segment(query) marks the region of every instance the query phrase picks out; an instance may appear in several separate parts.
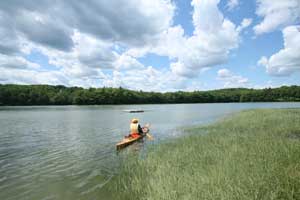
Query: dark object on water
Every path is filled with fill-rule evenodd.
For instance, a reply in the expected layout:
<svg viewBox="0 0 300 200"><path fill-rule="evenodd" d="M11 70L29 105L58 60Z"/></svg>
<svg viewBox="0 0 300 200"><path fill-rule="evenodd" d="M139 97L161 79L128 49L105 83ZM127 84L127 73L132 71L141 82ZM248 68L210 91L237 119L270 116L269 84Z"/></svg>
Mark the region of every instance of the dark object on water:
<svg viewBox="0 0 300 200"><path fill-rule="evenodd" d="M119 150L120 150L128 146L141 139L145 137L149 131L149 128L147 127L143 127L143 134L138 137L135 138L129 137L124 138L123 140L116 144L116 149Z"/></svg>
<svg viewBox="0 0 300 200"><path fill-rule="evenodd" d="M137 113L144 112L144 110L131 110L128 112L133 113Z"/></svg>
<svg viewBox="0 0 300 200"><path fill-rule="evenodd" d="M138 110L123 110L124 112L135 113L140 113L145 111L140 109Z"/></svg>

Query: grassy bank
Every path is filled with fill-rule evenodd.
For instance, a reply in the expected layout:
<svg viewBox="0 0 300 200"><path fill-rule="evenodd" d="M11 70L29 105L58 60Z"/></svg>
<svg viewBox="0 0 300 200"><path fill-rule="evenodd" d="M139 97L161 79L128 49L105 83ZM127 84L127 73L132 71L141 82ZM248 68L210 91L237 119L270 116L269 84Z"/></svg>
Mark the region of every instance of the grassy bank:
<svg viewBox="0 0 300 200"><path fill-rule="evenodd" d="M279 109L277 110L252 110L239 113L213 125L186 130L190 135L165 144L158 145L153 148L145 159L133 158L124 165L121 172L108 186L115 199L213 199L226 199L230 200L239 199L300 199L300 109Z"/></svg>

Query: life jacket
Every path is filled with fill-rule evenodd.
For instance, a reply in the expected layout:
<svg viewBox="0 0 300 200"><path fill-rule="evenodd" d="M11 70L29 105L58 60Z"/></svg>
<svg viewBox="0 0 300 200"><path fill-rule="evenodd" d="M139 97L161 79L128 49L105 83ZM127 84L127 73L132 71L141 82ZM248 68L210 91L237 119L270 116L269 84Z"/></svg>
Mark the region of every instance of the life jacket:
<svg viewBox="0 0 300 200"><path fill-rule="evenodd" d="M140 124L136 123L131 123L130 126L130 132L131 134L138 133L139 133L138 129L138 125Z"/></svg>

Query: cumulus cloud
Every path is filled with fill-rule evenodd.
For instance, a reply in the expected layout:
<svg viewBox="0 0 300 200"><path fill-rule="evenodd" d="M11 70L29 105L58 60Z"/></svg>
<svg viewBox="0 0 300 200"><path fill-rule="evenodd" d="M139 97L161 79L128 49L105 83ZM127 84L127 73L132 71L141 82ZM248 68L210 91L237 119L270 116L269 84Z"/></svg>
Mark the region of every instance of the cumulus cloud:
<svg viewBox="0 0 300 200"><path fill-rule="evenodd" d="M237 31L239 32L248 27L252 24L252 19L250 18L244 18L242 21L240 26L238 26Z"/></svg>
<svg viewBox="0 0 300 200"><path fill-rule="evenodd" d="M97 69L90 68L78 65L74 65L74 66L62 69L61 72L72 79L80 79L84 80L91 79L100 79L104 77L105 77L101 70Z"/></svg>
<svg viewBox="0 0 300 200"><path fill-rule="evenodd" d="M284 48L282 49L278 52L274 54L268 59L267 57L263 57L258 61L258 65L260 65L266 67L266 70L268 74L276 76L287 76L300 71L300 36L300 27L298 26L290 26L283 29Z"/></svg>
<svg viewBox="0 0 300 200"><path fill-rule="evenodd" d="M170 70L177 76L192 78L197 76L203 69L207 69L216 65L224 63L227 60L230 50L238 47L239 41L239 34L243 29L251 24L251 19L245 19L241 26L237 27L229 20L225 18L218 8L219 0L202 0L204 1L195 0L191 2L194 8L193 15L194 32L193 35L189 37L185 35L184 30L180 25L170 27L162 33L159 40L156 44L142 49L134 48L128 50L128 54L137 57L143 56L150 52L163 56L168 56L171 61Z"/></svg>
<svg viewBox="0 0 300 200"><path fill-rule="evenodd" d="M107 76L100 69L120 70L145 69L145 66L134 57L129 54L119 52L114 49L115 46L121 46L125 48L141 47L157 43L162 33L171 26L175 8L174 4L169 0L155 0L151 1L145 0L136 0L120 1L116 0L108 1L102 1L92 0L88 2L72 1L55 1L45 0L38 3L33 0L24 1L14 0L9 1L0 1L0 34L1 38L0 49L0 54L1 80L5 80L12 83L50 83L41 78L37 80L29 76L35 76L40 73L42 77L48 77L57 83L69 85L76 84L83 85L90 84L95 85L97 78L98 85L102 85L102 80L107 80ZM46 56L49 60L49 64L56 66L59 69L54 72L33 71L32 68L38 66L26 60L25 55L30 57L32 50L36 51ZM16 72L18 68L20 73Z"/></svg>
<svg viewBox="0 0 300 200"><path fill-rule="evenodd" d="M65 76L61 73L56 71L51 71L47 72L30 70L26 69L13 69L1 68L0 66L1 74L1 80L0 78L1 83L6 83L27 84L41 84L62 85L69 85L67 80Z"/></svg>
<svg viewBox="0 0 300 200"><path fill-rule="evenodd" d="M133 57L125 53L119 56L118 57L113 64L117 70L140 70L144 68L144 65L137 60Z"/></svg>
<svg viewBox="0 0 300 200"><path fill-rule="evenodd" d="M145 66L142 64L135 58L126 53L119 54L115 51L113 47L113 43L106 42L99 40L92 36L85 34L77 32L73 35L74 47L71 52L65 52L57 51L41 48L45 55L48 55L50 63L54 65L63 67L64 68L73 68L77 66L77 68L84 68L84 70L103 69L115 69L120 70L141 69ZM94 69L88 69L92 67Z"/></svg>
<svg viewBox="0 0 300 200"><path fill-rule="evenodd" d="M236 25L224 16L218 8L219 0L192 0L194 33L190 36L185 35L184 29L180 25L172 26L175 7L170 0L133 0L121 1L117 0L107 1L92 0L88 2L62 0L56 1L44 0L38 3L34 0L21 1L17 0L10 1L0 1L0 34L1 38L0 49L0 54L7 57L6 61L2 61L0 76L5 78L5 82L28 83L39 83L73 85L84 86L120 86L135 89L166 91L172 89L178 89L191 88L186 82L191 78L195 78L200 73L214 66L222 64L227 61L230 51L239 45L241 31L251 25L252 19L244 19L240 25ZM58 68L54 71L34 71L28 66L34 66L24 56L30 56L32 50L37 51L47 57L50 64ZM139 57L146 56L149 52L161 56L168 56L171 66L166 66L162 71L150 66L145 66L139 61ZM20 64L15 66L6 64L10 60ZM193 88L199 87L197 80ZM111 73L104 74L108 69ZM34 77L40 74L38 78ZM139 69L135 71L131 69Z"/></svg>
<svg viewBox="0 0 300 200"><path fill-rule="evenodd" d="M133 45L142 45L150 41L168 27L172 22L174 7L169 0L157 0L151 1L143 0L117 1L119 0L107 1L100 1L94 0L87 6L86 2L74 1L71 5L72 10L70 11L71 15L75 17L73 20L77 27L84 32L89 33L101 38Z"/></svg>
<svg viewBox="0 0 300 200"><path fill-rule="evenodd" d="M300 20L300 1L298 0L275 0L277 1L269 0L257 0L257 7L256 14L259 16L263 18L262 22L254 27L254 30L257 35L270 32L276 30L277 28L281 28L287 26L287 25L291 25Z"/></svg>
<svg viewBox="0 0 300 200"><path fill-rule="evenodd" d="M123 87L135 90L143 89L145 91L160 91L162 92L179 90L187 88L186 82L186 78L177 76L167 70L158 70L151 66L148 66L141 70L135 71L130 71L132 70L122 72L114 70L112 75L107 77L103 80L103 84L107 86L114 87Z"/></svg>
<svg viewBox="0 0 300 200"><path fill-rule="evenodd" d="M1 54L10 55L18 53L20 48L20 43L18 38L17 33L12 24L13 24L10 17L0 11L0 36L1 40L0 45L0 52Z"/></svg>
<svg viewBox="0 0 300 200"><path fill-rule="evenodd" d="M101 70L94 69L75 66L71 68L65 68L58 70L47 71L43 70L34 70L31 68L5 68L0 65L0 75L1 73L0 83L4 84L9 83L24 84L43 84L58 85L75 86L73 85L84 87L100 87L104 86L100 80L103 80L107 78L107 76L103 74Z"/></svg>
<svg viewBox="0 0 300 200"><path fill-rule="evenodd" d="M75 31L75 33L73 36L73 40L75 44L74 48L72 53L74 58L73 59L77 58L79 62L83 65L87 67L96 68L109 68L113 69L113 63L117 58L117 53L111 49L113 44L99 40L92 36Z"/></svg>
<svg viewBox="0 0 300 200"><path fill-rule="evenodd" d="M16 16L15 21L17 31L20 31L22 35L32 42L56 49L66 51L70 51L73 46L73 42L70 36L72 35L72 31L71 27L64 25L62 21L54 20L49 15L34 11L19 11Z"/></svg>
<svg viewBox="0 0 300 200"><path fill-rule="evenodd" d="M10 1L0 1L0 18L1 28L0 32L6 32L6 36L10 38L3 40L10 41L14 41L14 45L10 45L16 52L20 52L20 43L25 39L43 45L61 50L70 50L72 46L72 41L70 37L72 31L69 27L65 26L63 20L56 19L56 14L50 12L51 8L54 4L47 1L42 1L38 3L30 0L25 2L16 0ZM1 52L5 54L10 51L5 52Z"/></svg>
<svg viewBox="0 0 300 200"><path fill-rule="evenodd" d="M197 76L203 69L208 69L212 67L223 63L227 61L230 50L238 47L240 38L239 35L242 30L251 24L252 20L250 19L244 19L241 25L237 27L234 23L224 17L220 10L218 8L219 0L193 0L191 4L194 8L193 13L193 19L194 31L193 35L189 37L185 35L184 30L180 25L170 27L162 33L158 42L151 46L152 45L142 48L132 48L128 50L128 54L134 57L138 57L146 55L149 52L157 54L161 56L168 56L171 61L170 70L177 76L192 78Z"/></svg>
<svg viewBox="0 0 300 200"><path fill-rule="evenodd" d="M222 69L218 70L218 77L221 78L227 78L232 76L230 71L227 69Z"/></svg>
<svg viewBox="0 0 300 200"><path fill-rule="evenodd" d="M226 5L227 9L230 11L237 7L239 4L239 0L228 0L227 4Z"/></svg>
<svg viewBox="0 0 300 200"><path fill-rule="evenodd" d="M12 56L4 55L0 54L0 67L10 69L38 69L40 66L38 64L28 61L22 57L18 56Z"/></svg>
<svg viewBox="0 0 300 200"><path fill-rule="evenodd" d="M104 40L123 43L127 45L142 45L155 39L160 33L171 25L175 7L169 0L155 0L151 1L143 0L134 0L120 1L116 0L108 1L104 1L92 0L88 2L74 1L68 1L66 0L53 2L48 0L38 2L31 0L25 1L14 0L10 1L0 1L0 11L1 15L7 15L14 19L13 28L22 34L30 40L38 43L62 50L70 50L72 46L71 34L72 30L76 29L84 33L90 34L99 39Z"/></svg>
<svg viewBox="0 0 300 200"><path fill-rule="evenodd" d="M248 78L243 77L239 75L236 75L229 70L225 68L218 70L217 75L218 75L217 78L218 80L224 83L224 87L228 88L229 87L245 87L248 82Z"/></svg>
<svg viewBox="0 0 300 200"><path fill-rule="evenodd" d="M211 67L223 63L227 60L228 56L230 50L238 47L239 39L239 32L234 24L229 20L223 17L222 13L219 11L218 6L219 0L192 0L192 6L194 7L193 18L193 23L195 28L193 36L186 38L182 37L183 32L179 29L176 34L172 34L180 38L178 41L182 41L182 43L177 45L180 47L177 52L171 53L177 58L177 62L171 64L171 69L175 74L183 76L194 76L203 68Z"/></svg>

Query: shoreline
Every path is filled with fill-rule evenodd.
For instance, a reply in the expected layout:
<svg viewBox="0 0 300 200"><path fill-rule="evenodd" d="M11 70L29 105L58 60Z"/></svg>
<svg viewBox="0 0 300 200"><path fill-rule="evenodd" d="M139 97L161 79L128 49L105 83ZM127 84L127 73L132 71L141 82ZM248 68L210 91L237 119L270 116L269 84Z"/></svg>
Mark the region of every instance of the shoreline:
<svg viewBox="0 0 300 200"><path fill-rule="evenodd" d="M146 158L142 160L137 157L131 158L123 164L120 172L104 189L109 191L110 195L115 194L111 199L242 199L268 199L272 196L276 199L295 199L300 198L300 167L299 163L300 153L300 108L289 109L254 109L238 112L212 124L198 127L183 128L189 135L164 143L155 145L150 149Z"/></svg>
<svg viewBox="0 0 300 200"><path fill-rule="evenodd" d="M151 105L182 105L187 104L185 105L196 104L247 104L251 103L256 104L267 103L265 104L274 103L300 103L300 101L257 101L253 102L249 101L250 102L200 102L192 103L194 102L188 103L189 102L183 103L145 103L137 104L139 103L127 104L67 104L63 105L55 104L35 105L1 105L0 103L0 108L3 107L88 107L107 106L131 106L138 105L136 106Z"/></svg>
<svg viewBox="0 0 300 200"><path fill-rule="evenodd" d="M213 104L215 105L220 104L227 104L225 105L234 104L274 104L291 103L300 104L300 101L271 101L269 102L221 102L201 103L159 103L139 104L107 104L87 105L71 105L73 104L67 105L0 105L0 109L3 108L16 108L20 107L31 108L53 107L100 107L105 106L103 107L117 106L121 106L119 107L126 106L141 106L160 105L185 105L204 104L202 105ZM290 109L296 109L299 107L293 107Z"/></svg>
<svg viewBox="0 0 300 200"><path fill-rule="evenodd" d="M4 85L0 84L0 105L105 105L128 104L177 103L215 103L238 102L289 102L300 101L300 86L293 85L289 86L284 86L276 88L255 89L243 88L227 88L204 91L189 91L159 92L154 92L138 90L131 90L120 87L116 88L105 87L101 88L91 88L69 87L58 85L26 85L8 84Z"/></svg>

